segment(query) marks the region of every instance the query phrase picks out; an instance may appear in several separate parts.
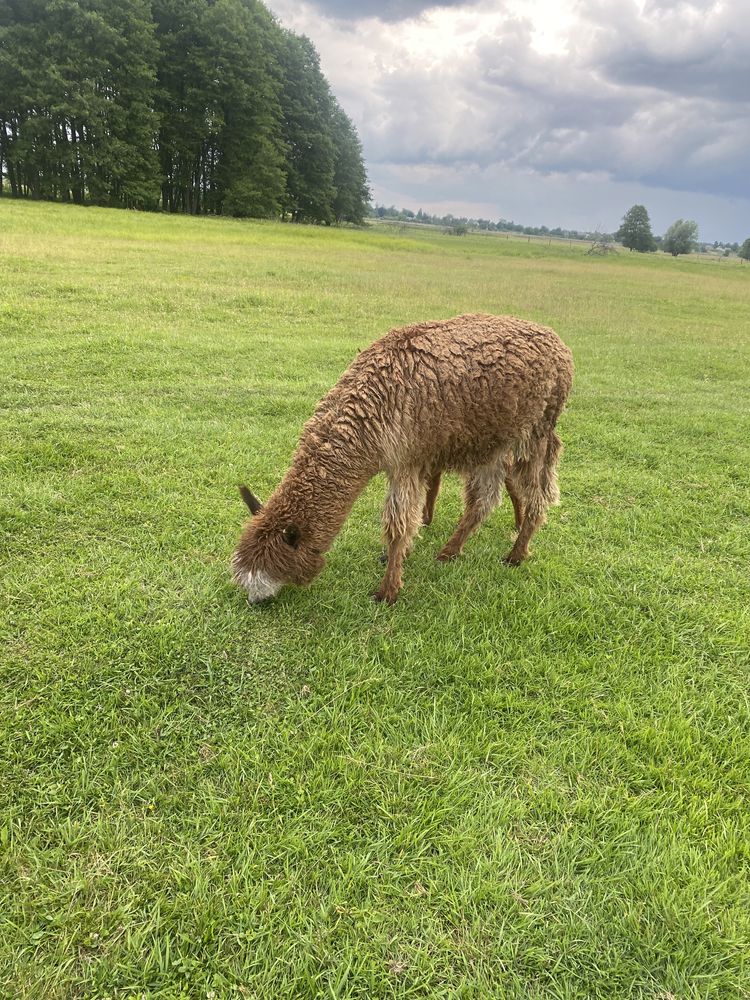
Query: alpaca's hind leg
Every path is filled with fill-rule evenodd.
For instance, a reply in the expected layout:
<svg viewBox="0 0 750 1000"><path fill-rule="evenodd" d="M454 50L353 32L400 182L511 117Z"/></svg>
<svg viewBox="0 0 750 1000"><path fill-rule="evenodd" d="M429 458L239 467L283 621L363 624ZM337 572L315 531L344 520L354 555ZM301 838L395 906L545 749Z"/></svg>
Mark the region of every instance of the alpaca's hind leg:
<svg viewBox="0 0 750 1000"><path fill-rule="evenodd" d="M505 487L513 506L515 522L515 530L520 532L524 518L524 510L519 488L512 476L508 475L505 480Z"/></svg>
<svg viewBox="0 0 750 1000"><path fill-rule="evenodd" d="M548 436L540 440L528 458L517 462L514 466L513 477L524 499L522 523L513 547L504 560L507 564L517 565L528 557L528 548L530 540L538 528L545 523L547 507L558 502L559 496L556 474L556 464L562 445L553 429Z"/></svg>
<svg viewBox="0 0 750 1000"><path fill-rule="evenodd" d="M383 514L383 529L388 555L386 572L379 588L373 595L374 600L394 603L402 586L402 578L401 573L404 560L411 548L414 539L419 529L424 498L424 485L418 473L409 473L391 480L390 487Z"/></svg>
<svg viewBox="0 0 750 1000"><path fill-rule="evenodd" d="M496 506L500 503L505 475L504 463L502 458L476 469L467 477L464 492L465 510L453 535L436 557L442 561L448 561L459 555L467 539L489 515Z"/></svg>
<svg viewBox="0 0 750 1000"><path fill-rule="evenodd" d="M434 514L435 506L440 489L441 479L441 472L437 471L427 478L427 492L424 506L422 514L422 524L426 526L431 524Z"/></svg>
<svg viewBox="0 0 750 1000"><path fill-rule="evenodd" d="M532 495L526 508L523 522L512 549L502 560L507 564L513 566L518 565L528 557L528 549L529 543L535 532L546 521L546 508L537 504L535 499Z"/></svg>

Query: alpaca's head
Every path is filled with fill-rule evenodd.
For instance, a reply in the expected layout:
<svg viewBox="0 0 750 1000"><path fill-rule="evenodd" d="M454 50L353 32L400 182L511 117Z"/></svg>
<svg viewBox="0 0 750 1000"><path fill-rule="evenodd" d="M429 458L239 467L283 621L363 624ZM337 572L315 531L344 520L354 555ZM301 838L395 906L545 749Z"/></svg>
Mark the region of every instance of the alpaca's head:
<svg viewBox="0 0 750 1000"><path fill-rule="evenodd" d="M240 492L253 517L244 530L232 560L233 579L246 590L249 603L258 603L276 595L284 584L306 585L311 582L324 567L324 557L304 528L279 512L266 510L261 503L247 487L241 486Z"/></svg>

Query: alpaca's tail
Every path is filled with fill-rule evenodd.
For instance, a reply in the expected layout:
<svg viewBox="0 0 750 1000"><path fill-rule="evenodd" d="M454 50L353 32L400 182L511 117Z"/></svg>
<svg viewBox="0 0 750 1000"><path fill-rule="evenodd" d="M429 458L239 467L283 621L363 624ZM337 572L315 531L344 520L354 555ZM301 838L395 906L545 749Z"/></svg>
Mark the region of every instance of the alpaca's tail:
<svg viewBox="0 0 750 1000"><path fill-rule="evenodd" d="M559 504L560 496L556 466L563 449L563 443L552 428L548 433L545 452L540 472L540 485L546 506Z"/></svg>
<svg viewBox="0 0 750 1000"><path fill-rule="evenodd" d="M546 508L559 503L560 498L556 466L563 448L562 442L554 430L559 410L557 406L551 403L531 438L519 443L513 454L512 478L524 500L524 504L527 512L533 511L534 516L544 519Z"/></svg>

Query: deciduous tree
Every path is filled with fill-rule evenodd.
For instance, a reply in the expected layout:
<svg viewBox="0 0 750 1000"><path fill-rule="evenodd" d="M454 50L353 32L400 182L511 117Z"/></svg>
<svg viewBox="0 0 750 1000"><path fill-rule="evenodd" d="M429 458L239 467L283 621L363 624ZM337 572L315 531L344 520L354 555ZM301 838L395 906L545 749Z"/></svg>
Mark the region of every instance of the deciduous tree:
<svg viewBox="0 0 750 1000"><path fill-rule="evenodd" d="M641 252L654 252L656 247L647 210L643 205L636 204L629 209L623 218L621 225L615 237L627 248Z"/></svg>
<svg viewBox="0 0 750 1000"><path fill-rule="evenodd" d="M335 175L335 153L332 124L332 96L320 68L318 55L308 38L286 31L281 56L284 85L282 95L282 104L284 119L284 139L288 147L287 162L287 181L284 202L285 213L297 222L308 221L330 223L334 221Z"/></svg>
<svg viewBox="0 0 750 1000"><path fill-rule="evenodd" d="M13 195L132 207L155 207L158 196L157 162L154 151L156 120L153 109L156 51L149 5L145 0L4 0L0 9L0 131L2 135L2 155Z"/></svg>
<svg viewBox="0 0 750 1000"><path fill-rule="evenodd" d="M695 221L679 219L671 225L664 235L662 246L663 250L674 256L694 252L698 245L698 226Z"/></svg>
<svg viewBox="0 0 750 1000"><path fill-rule="evenodd" d="M364 163L361 143L352 122L334 99L332 113L332 124L334 140L335 156L333 181L335 189L333 208L336 221L362 224L367 212L370 195Z"/></svg>

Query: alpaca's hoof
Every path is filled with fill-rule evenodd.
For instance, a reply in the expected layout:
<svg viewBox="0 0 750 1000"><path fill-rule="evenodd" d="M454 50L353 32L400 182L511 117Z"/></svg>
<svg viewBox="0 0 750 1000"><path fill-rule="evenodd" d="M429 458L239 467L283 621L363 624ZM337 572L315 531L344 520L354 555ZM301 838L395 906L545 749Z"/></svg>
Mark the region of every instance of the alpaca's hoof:
<svg viewBox="0 0 750 1000"><path fill-rule="evenodd" d="M379 561L381 565L386 565L388 561L388 552L387 548L383 548L379 556Z"/></svg>
<svg viewBox="0 0 750 1000"><path fill-rule="evenodd" d="M459 556L460 552L450 549L443 549L437 554L436 559L441 562L449 562L455 560Z"/></svg>
<svg viewBox="0 0 750 1000"><path fill-rule="evenodd" d="M510 567L516 567L520 566L523 561L523 557L519 558L513 556L511 552L502 559L502 563Z"/></svg>
<svg viewBox="0 0 750 1000"><path fill-rule="evenodd" d="M396 602L398 594L378 590L371 595L373 601L377 603L386 603L392 606Z"/></svg>

